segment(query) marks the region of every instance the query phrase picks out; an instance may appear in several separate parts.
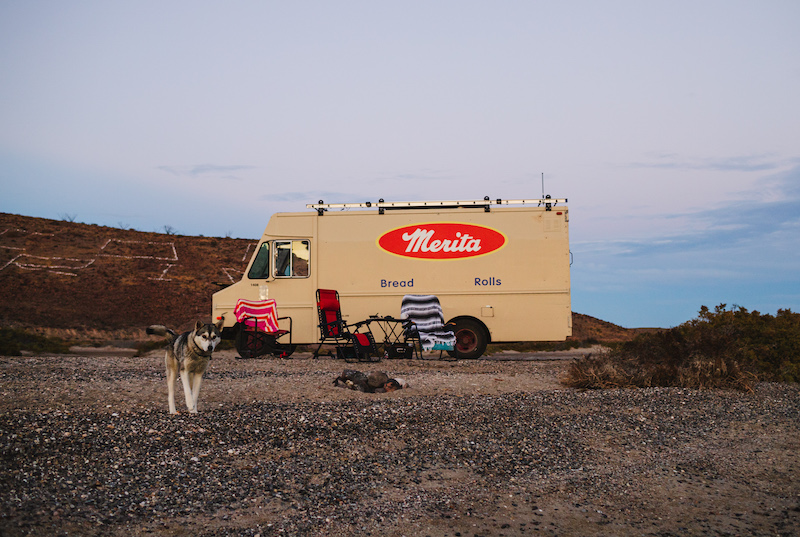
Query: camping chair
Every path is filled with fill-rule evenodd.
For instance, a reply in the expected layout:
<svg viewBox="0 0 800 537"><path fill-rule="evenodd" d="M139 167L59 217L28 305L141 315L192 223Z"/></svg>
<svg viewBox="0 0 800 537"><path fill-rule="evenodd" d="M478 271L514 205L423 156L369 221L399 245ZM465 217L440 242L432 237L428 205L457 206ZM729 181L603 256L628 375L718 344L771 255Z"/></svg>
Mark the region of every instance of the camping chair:
<svg viewBox="0 0 800 537"><path fill-rule="evenodd" d="M342 346L337 346L337 357L349 362L380 361L381 356L379 352L373 336L371 332L368 330L364 332L356 332L352 333L348 345Z"/></svg>
<svg viewBox="0 0 800 537"><path fill-rule="evenodd" d="M404 295L401 307L401 318L410 322L405 326L405 334L407 339L415 342L415 350L420 358L423 351L440 350L440 359L444 350L456 357L456 340L454 323L445 324L442 309L438 298L434 295Z"/></svg>
<svg viewBox="0 0 800 537"><path fill-rule="evenodd" d="M322 345L326 343L332 343L338 346L343 343L347 342L350 338L350 334L348 329L342 318L341 309L338 292L334 290L324 289L318 289L316 293L317 299L317 305L321 338L320 342L313 356L317 358Z"/></svg>
<svg viewBox="0 0 800 537"><path fill-rule="evenodd" d="M239 299L234 310L234 314L240 326L235 341L236 348L242 358L252 358L267 354L273 354L282 358L288 358L296 348L291 339L292 321L291 317L279 317L275 299L259 300L253 300ZM277 321L281 320L289 320L289 330L281 329ZM279 342L277 340L288 334L289 340L288 344Z"/></svg>
<svg viewBox="0 0 800 537"><path fill-rule="evenodd" d="M316 293L321 340L313 356L317 359L322 345L326 343L331 343L336 345L337 358L343 358L349 361L364 361L370 359L370 355L380 356L373 337L368 328L359 333L363 326L368 325L367 321L359 322L349 326L343 320L338 292L330 289L318 289Z"/></svg>

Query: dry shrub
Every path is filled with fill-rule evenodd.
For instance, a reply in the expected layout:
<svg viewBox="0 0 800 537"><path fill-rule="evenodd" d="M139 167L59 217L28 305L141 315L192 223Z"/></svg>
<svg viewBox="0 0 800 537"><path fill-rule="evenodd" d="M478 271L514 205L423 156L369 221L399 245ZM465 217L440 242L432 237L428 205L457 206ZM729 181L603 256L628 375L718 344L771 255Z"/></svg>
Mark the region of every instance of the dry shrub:
<svg viewBox="0 0 800 537"><path fill-rule="evenodd" d="M728 310L723 303L712 312L705 305L701 308L698 318L671 329L653 333L641 334L604 355L586 357L571 364L563 383L571 387L591 389L623 387L672 386L699 388L721 388L751 391L753 384L760 379L793 382L800 382L800 316L788 310L779 310L776 316L764 315L738 307Z"/></svg>
<svg viewBox="0 0 800 537"><path fill-rule="evenodd" d="M632 380L625 370L622 363L611 359L609 354L591 354L581 359L571 362L565 377L561 382L571 387L587 389L617 388L633 386Z"/></svg>
<svg viewBox="0 0 800 537"><path fill-rule="evenodd" d="M752 392L752 387L758 380L758 376L751 372L743 371L737 362L717 361L695 359L686 366L679 369L677 382L677 386L699 388L726 388Z"/></svg>

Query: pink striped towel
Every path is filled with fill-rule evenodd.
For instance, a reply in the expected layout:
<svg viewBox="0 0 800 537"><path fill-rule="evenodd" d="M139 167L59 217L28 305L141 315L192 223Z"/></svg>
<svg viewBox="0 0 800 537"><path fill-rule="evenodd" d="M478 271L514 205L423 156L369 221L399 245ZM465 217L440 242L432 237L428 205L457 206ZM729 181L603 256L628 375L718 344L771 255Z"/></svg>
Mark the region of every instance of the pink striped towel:
<svg viewBox="0 0 800 537"><path fill-rule="evenodd" d="M251 327L255 321L258 329L268 333L275 333L280 331L278 323L278 316L276 302L274 299L261 300L253 300L239 299L234 310L234 314L238 322L243 323Z"/></svg>

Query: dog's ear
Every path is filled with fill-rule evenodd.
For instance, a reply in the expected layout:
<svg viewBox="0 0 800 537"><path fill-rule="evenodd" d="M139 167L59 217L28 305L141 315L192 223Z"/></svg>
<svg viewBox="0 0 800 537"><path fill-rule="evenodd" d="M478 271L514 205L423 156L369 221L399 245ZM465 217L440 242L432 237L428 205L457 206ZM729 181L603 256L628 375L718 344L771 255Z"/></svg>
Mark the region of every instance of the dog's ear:
<svg viewBox="0 0 800 537"><path fill-rule="evenodd" d="M195 329L195 331L200 329L206 324L199 320L198 320L195 325L194 331Z"/></svg>
<svg viewBox="0 0 800 537"><path fill-rule="evenodd" d="M224 316L221 316L218 321L215 325L218 330L222 330L223 325L224 321Z"/></svg>

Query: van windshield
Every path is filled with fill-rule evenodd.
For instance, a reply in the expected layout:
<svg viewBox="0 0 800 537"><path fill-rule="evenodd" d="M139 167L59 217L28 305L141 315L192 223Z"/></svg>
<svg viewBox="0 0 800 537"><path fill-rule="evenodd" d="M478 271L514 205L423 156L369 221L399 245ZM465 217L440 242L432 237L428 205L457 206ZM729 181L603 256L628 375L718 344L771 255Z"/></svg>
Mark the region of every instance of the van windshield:
<svg viewBox="0 0 800 537"><path fill-rule="evenodd" d="M263 242L261 245L256 255L256 257L248 273L248 279L265 279L269 277L269 262L270 258L269 253L269 242Z"/></svg>

